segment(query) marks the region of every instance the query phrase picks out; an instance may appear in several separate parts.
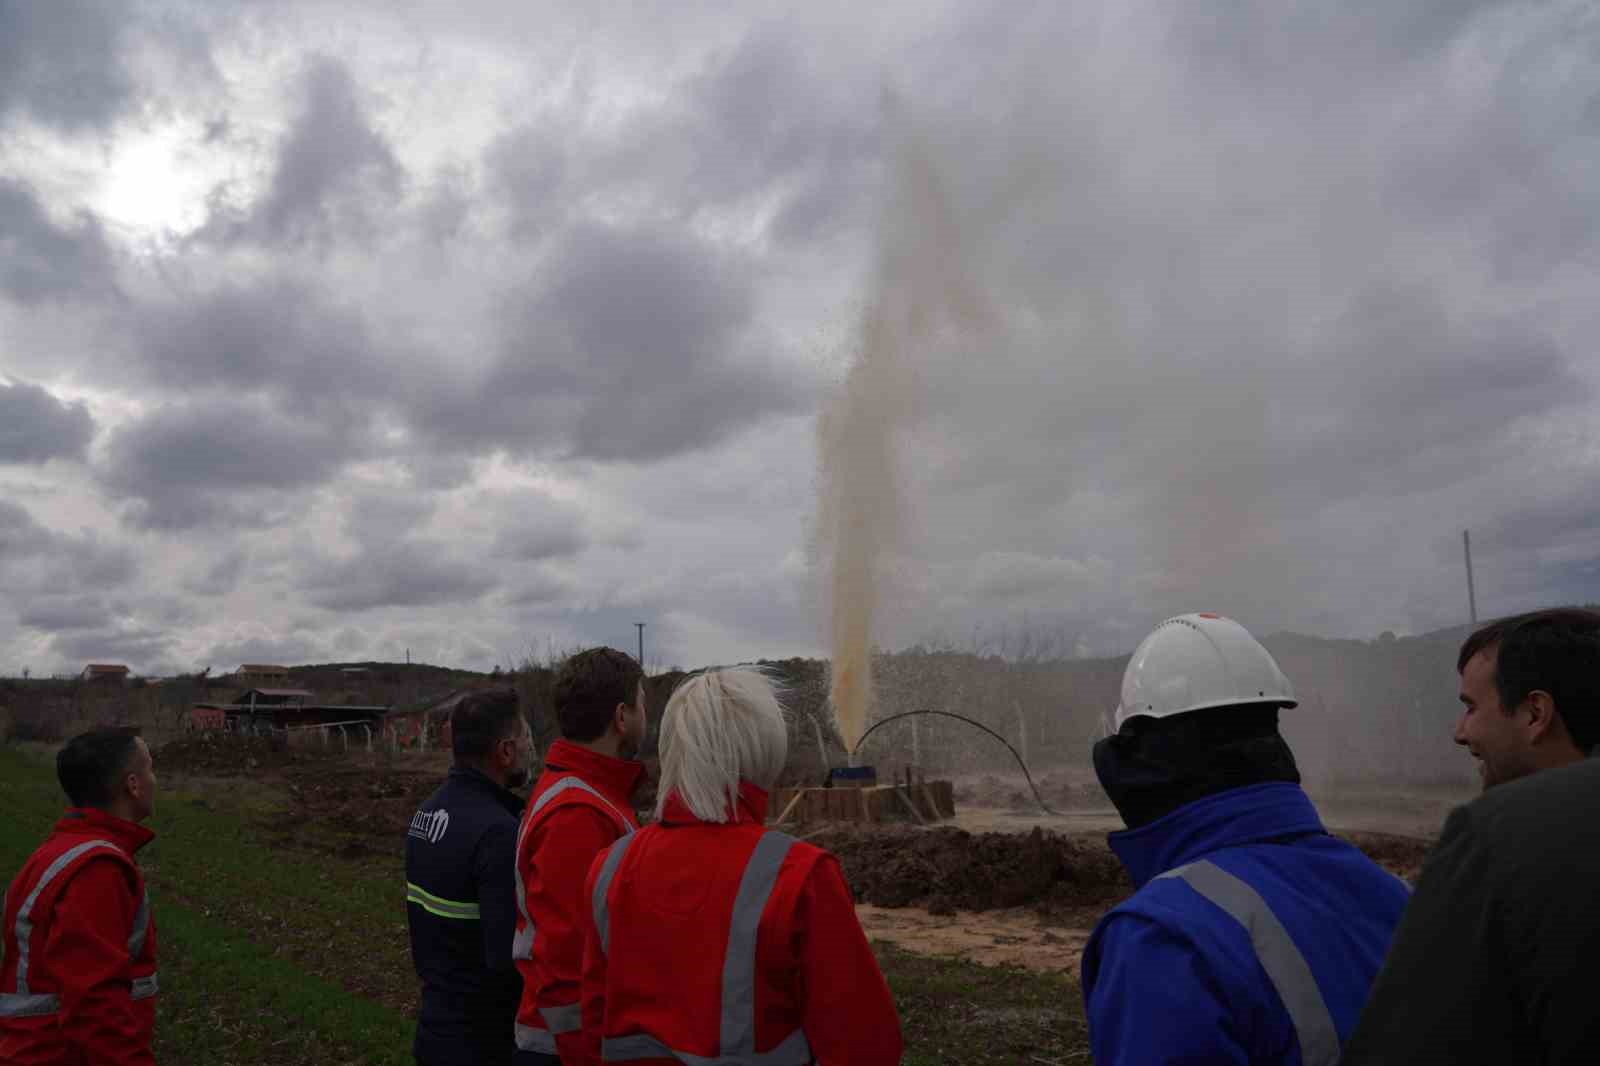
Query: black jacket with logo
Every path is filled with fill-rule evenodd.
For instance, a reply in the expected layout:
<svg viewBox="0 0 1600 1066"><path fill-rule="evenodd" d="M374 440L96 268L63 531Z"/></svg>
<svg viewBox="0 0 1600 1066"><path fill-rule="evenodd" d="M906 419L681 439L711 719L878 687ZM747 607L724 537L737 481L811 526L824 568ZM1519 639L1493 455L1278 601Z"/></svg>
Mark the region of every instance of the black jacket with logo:
<svg viewBox="0 0 1600 1066"><path fill-rule="evenodd" d="M1434 1064L1600 1063L1600 1011L1595 1010L1594 989L1600 982L1600 759L1591 758L1574 766L1544 771L1493 788L1472 803L1453 812L1425 868L1342 1061L1347 1066Z"/></svg>
<svg viewBox="0 0 1600 1066"><path fill-rule="evenodd" d="M420 1066L505 1066L514 1050L514 1023L522 982L511 957L516 917L514 864L516 831L523 800L476 769L452 768L445 783L415 814L406 841L407 910L412 956L423 987L414 1051Z"/></svg>

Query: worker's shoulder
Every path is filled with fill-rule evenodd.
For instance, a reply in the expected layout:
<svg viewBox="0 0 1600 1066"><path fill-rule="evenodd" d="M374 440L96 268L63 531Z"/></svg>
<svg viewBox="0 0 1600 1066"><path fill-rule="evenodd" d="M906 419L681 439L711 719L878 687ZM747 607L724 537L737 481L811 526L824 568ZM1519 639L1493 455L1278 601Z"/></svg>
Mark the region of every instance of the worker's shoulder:
<svg viewBox="0 0 1600 1066"><path fill-rule="evenodd" d="M1600 837L1600 821L1588 815L1600 805L1600 759L1591 758L1566 767L1540 771L1514 781L1494 787L1462 809L1474 832L1499 840L1512 840L1531 829L1557 821L1564 827Z"/></svg>
<svg viewBox="0 0 1600 1066"><path fill-rule="evenodd" d="M490 830L515 831L518 817L506 800L483 779L452 773L418 809L418 818L426 819L435 826L436 835L442 835L443 824L457 831L456 835L471 835Z"/></svg>
<svg viewBox="0 0 1600 1066"><path fill-rule="evenodd" d="M833 865L842 869L842 864L833 853L822 847L774 829L765 831L764 837L779 839L788 842L784 852L783 865L809 873L822 866Z"/></svg>

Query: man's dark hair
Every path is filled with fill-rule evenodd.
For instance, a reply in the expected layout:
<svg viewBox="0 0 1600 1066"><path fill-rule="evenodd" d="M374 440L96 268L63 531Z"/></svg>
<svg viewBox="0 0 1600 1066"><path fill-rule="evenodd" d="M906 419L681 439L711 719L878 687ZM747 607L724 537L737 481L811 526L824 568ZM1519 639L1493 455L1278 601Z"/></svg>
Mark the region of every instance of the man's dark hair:
<svg viewBox="0 0 1600 1066"><path fill-rule="evenodd" d="M1478 652L1495 651L1495 685L1504 711L1508 713L1536 689L1549 693L1576 746L1585 753L1600 742L1600 610L1565 607L1535 611L1498 620L1475 631L1462 645L1457 662L1458 674Z"/></svg>
<svg viewBox="0 0 1600 1066"><path fill-rule="evenodd" d="M56 763L58 779L73 807L105 808L116 798L118 778L128 771L136 751L139 732L138 727L115 727L98 729L78 735L69 740L57 754Z"/></svg>
<svg viewBox="0 0 1600 1066"><path fill-rule="evenodd" d="M553 682L552 698L561 734L568 740L587 742L600 738L605 732L619 703L633 705L644 675L641 666L632 656L610 647L594 647L575 654L562 663Z"/></svg>
<svg viewBox="0 0 1600 1066"><path fill-rule="evenodd" d="M469 764L480 762L490 754L497 743L517 734L516 724L520 716L518 695L512 688L492 688L473 693L460 700L452 711L450 719L453 755L456 763Z"/></svg>

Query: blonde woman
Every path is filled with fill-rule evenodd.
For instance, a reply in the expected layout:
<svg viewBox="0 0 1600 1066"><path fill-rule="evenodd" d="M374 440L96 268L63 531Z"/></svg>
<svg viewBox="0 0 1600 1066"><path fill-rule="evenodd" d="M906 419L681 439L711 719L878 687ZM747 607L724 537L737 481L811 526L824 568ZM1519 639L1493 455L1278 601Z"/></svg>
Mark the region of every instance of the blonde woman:
<svg viewBox="0 0 1600 1066"><path fill-rule="evenodd" d="M786 721L772 685L757 668L709 670L685 681L669 700L660 729L661 769L655 823L620 840L595 860L587 884L592 907L586 938L583 1007L586 1052L592 1062L671 1063L713 1060L720 1064L759 1063L763 1066L881 1066L900 1062L903 1046L894 1003L854 913L852 897L834 856L765 826L769 790L782 772L787 754Z"/></svg>

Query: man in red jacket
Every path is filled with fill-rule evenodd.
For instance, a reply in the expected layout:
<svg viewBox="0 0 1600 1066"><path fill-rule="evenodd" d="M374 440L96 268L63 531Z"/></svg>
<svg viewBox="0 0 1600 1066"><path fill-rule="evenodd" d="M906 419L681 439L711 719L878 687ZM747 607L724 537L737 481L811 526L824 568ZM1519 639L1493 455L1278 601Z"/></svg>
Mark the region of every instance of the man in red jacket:
<svg viewBox="0 0 1600 1066"><path fill-rule="evenodd" d="M662 717L658 821L617 841L591 868L586 893L591 905L586 931L579 1065L621 1062L675 1066L683 1062L760 1063L768 1066L894 1066L904 1048L894 1002L855 915L852 897L837 860L824 850L765 827L768 791L784 769L788 737L783 714L767 679L753 668L706 671L679 686Z"/></svg>
<svg viewBox="0 0 1600 1066"><path fill-rule="evenodd" d="M515 1030L517 1066L549 1066L577 1061L581 1016L579 993L583 947L583 916L589 905L584 894L585 877L595 855L637 828L630 797L645 774L636 757L646 735L646 719L642 669L630 655L602 646L580 652L563 663L554 681L553 701L562 737L547 751L544 772L531 793L518 834L516 865L519 914L513 954L524 981Z"/></svg>
<svg viewBox="0 0 1600 1066"><path fill-rule="evenodd" d="M138 824L152 814L156 787L151 755L144 741L131 729L101 729L72 738L57 755L57 776L72 805L43 844L26 862L6 893L3 915L3 960L0 964L0 1062L10 1066L151 1066L156 990L156 934L142 875L132 856L155 835Z"/></svg>

